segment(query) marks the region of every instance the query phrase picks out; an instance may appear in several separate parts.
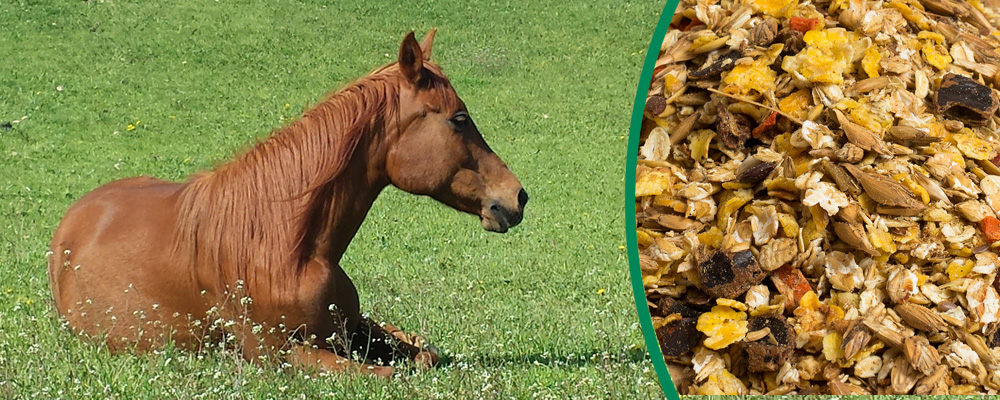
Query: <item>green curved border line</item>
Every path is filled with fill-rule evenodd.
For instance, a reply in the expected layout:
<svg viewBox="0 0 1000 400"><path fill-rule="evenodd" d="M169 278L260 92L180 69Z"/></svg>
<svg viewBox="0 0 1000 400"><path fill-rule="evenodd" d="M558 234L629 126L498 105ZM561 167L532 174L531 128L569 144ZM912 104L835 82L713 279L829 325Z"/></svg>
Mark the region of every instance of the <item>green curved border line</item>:
<svg viewBox="0 0 1000 400"><path fill-rule="evenodd" d="M679 396L670 377L656 337L645 295L638 256L635 216L635 187L637 151L646 99L651 82L653 70L658 57L660 48L679 0L668 0L659 19L650 43L640 77L632 114L627 153L626 184L626 240L632 286L641 329L662 389L668 399L679 400Z"/></svg>

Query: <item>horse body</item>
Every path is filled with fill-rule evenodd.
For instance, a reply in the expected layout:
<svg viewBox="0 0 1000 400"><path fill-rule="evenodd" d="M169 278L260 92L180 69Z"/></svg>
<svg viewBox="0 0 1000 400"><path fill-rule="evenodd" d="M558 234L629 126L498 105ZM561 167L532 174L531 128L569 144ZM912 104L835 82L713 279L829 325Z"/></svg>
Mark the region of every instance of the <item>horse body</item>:
<svg viewBox="0 0 1000 400"><path fill-rule="evenodd" d="M75 332L106 341L112 350L158 348L170 340L184 348L199 348L207 341L234 340L248 358L287 349L292 363L335 371L354 366L344 355L359 348L370 353L366 360L408 358L427 365L436 363L437 355L423 350L413 338L393 327L362 318L356 288L338 263L379 193L390 184L409 192L430 196L458 210L479 215L485 229L503 232L520 221L527 196L515 177L483 141L457 96L437 66L429 62L433 30L419 46L411 34L404 38L398 62L382 68L337 93L304 114L301 119L215 171L194 176L186 183L171 183L143 176L109 183L85 195L69 209L53 236L49 261L49 275L57 310ZM366 365L365 371L388 375L392 367Z"/></svg>

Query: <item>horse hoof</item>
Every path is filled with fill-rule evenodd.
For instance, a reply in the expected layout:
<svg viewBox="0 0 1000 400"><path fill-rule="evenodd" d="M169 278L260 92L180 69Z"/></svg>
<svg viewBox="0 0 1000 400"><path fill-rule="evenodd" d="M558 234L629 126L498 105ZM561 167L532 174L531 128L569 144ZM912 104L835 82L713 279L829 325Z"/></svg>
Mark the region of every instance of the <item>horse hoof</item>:
<svg viewBox="0 0 1000 400"><path fill-rule="evenodd" d="M415 355L413 359L414 363L419 367L423 369L430 369L436 367L439 363L439 357L436 351L422 351Z"/></svg>

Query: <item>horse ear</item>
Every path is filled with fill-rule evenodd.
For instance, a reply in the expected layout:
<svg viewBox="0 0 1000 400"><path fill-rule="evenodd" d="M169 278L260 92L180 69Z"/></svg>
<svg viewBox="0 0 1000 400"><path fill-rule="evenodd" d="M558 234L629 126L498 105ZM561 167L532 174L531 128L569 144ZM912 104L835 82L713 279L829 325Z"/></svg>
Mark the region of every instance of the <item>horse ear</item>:
<svg viewBox="0 0 1000 400"><path fill-rule="evenodd" d="M421 48L424 61L429 61L431 56L432 48L434 39L436 32L436 28L433 28L427 32L421 43Z"/></svg>
<svg viewBox="0 0 1000 400"><path fill-rule="evenodd" d="M414 33L411 30L404 38L401 44L398 61L399 66L402 73L410 82L415 83L420 79L423 66L423 62L424 58L420 47L416 41Z"/></svg>

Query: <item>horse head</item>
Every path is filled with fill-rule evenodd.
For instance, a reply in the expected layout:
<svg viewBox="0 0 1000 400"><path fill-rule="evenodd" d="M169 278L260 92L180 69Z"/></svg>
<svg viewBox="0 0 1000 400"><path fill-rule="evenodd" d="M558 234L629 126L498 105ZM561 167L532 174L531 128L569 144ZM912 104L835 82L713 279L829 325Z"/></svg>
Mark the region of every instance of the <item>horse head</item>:
<svg viewBox="0 0 1000 400"><path fill-rule="evenodd" d="M425 38L419 45L411 31L402 41L396 66L400 75L400 99L397 118L399 128L387 138L386 171L390 182L399 189L415 194L427 195L455 209L479 216L484 229L502 233L520 222L528 196L521 184L507 166L490 148L480 133L468 110L438 66L429 60L435 31L431 30Z"/></svg>

